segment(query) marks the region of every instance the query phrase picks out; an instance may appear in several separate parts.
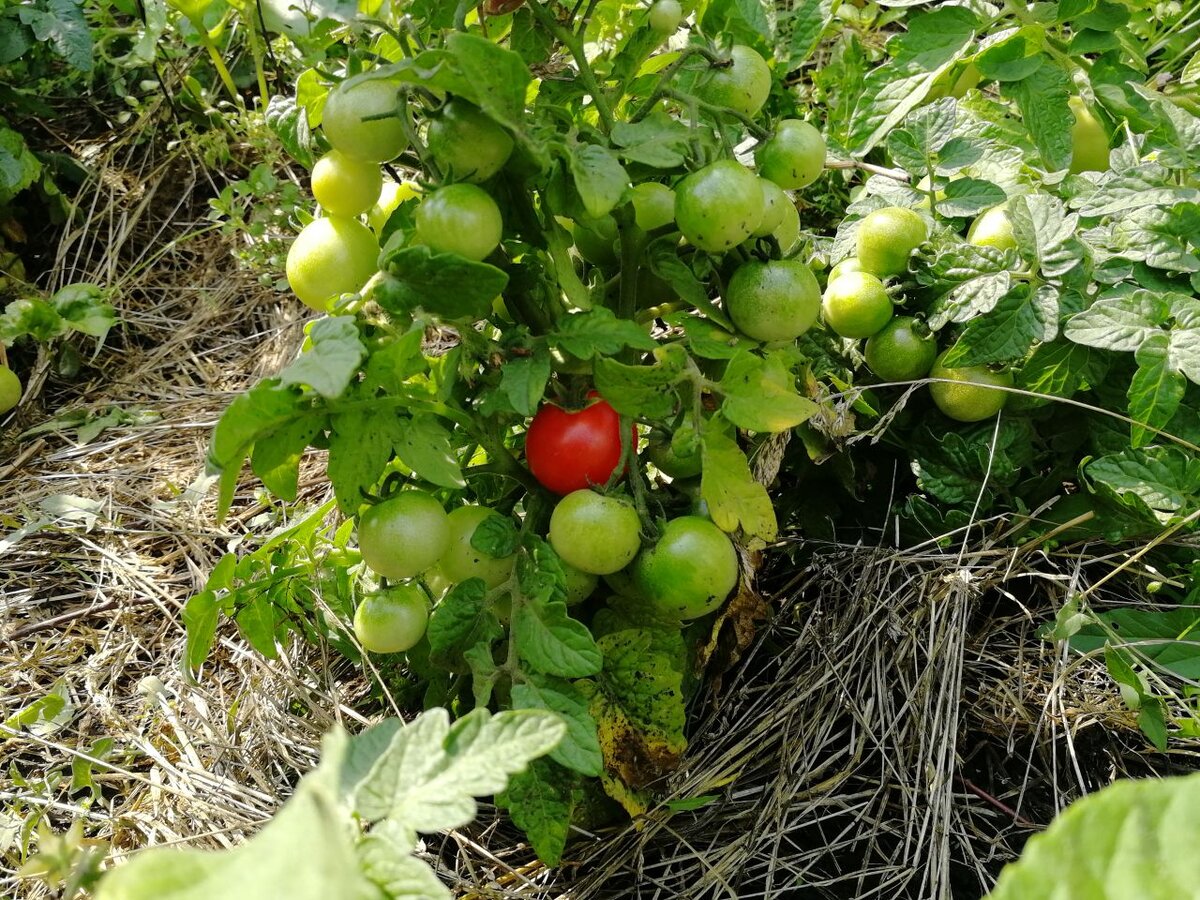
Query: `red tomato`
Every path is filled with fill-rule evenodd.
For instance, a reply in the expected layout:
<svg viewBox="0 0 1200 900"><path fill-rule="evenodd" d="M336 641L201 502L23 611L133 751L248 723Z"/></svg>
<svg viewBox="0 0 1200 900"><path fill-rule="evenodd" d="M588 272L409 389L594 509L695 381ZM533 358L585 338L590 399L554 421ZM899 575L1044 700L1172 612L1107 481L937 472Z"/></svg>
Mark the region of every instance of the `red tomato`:
<svg viewBox="0 0 1200 900"><path fill-rule="evenodd" d="M535 478L546 488L560 495L606 483L619 463L621 454L619 414L593 390L588 396L592 402L582 410L570 411L549 403L543 404L534 417L526 435L526 460ZM630 446L636 448L637 431L633 428Z"/></svg>

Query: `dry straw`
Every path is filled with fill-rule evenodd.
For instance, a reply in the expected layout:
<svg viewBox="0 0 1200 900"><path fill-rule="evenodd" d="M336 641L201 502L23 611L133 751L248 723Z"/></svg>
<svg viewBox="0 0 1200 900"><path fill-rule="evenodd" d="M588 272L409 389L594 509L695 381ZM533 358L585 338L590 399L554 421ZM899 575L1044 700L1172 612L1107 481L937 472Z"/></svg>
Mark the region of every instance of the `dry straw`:
<svg viewBox="0 0 1200 900"><path fill-rule="evenodd" d="M335 720L356 729L372 708L366 679L352 666L308 646L291 647L275 662L264 661L227 627L197 683L181 675L182 606L225 550L278 524L282 515L246 480L227 524L215 525L211 495L196 491L210 428L233 395L288 360L298 347L303 309L236 268L230 243L203 218L209 175L184 146L164 151L131 136L86 154L99 177L81 194L80 217L58 247L53 286L84 279L110 286L122 320L86 384L49 378L50 359L39 357L33 379L41 394L0 437L0 711L5 719L55 690L68 701L59 721L30 733L0 735L0 895L50 897L37 882L16 879L27 827L41 815L60 830L79 817L120 856L151 844L233 845L256 831L316 760L319 737ZM1119 775L1167 771L1166 757L1150 754L1096 659L1079 660L1034 634L1068 594L1098 581L1131 556L1003 551L983 526L903 554L871 547L786 543L774 552L760 583L776 614L720 689L695 698L690 754L662 790L665 804L634 825L576 837L561 868L547 872L508 825L489 810L471 830L428 839L424 853L465 898L977 897L1029 834L1071 798ZM101 417L116 410L112 425L83 446L68 428L17 440L18 432L70 411ZM115 742L94 776L100 798L70 790L72 763L87 759L105 738ZM319 458L302 472L301 503L314 505L328 498ZM1094 605L1126 601L1139 573L1131 569L1092 598Z"/></svg>

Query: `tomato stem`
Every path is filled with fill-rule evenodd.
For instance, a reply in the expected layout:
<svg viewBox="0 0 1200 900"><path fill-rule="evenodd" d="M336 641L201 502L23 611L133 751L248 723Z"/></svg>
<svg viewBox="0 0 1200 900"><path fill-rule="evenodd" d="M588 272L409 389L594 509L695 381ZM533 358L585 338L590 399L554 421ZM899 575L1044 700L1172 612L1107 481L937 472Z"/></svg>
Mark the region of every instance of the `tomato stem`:
<svg viewBox="0 0 1200 900"><path fill-rule="evenodd" d="M576 63L580 79L590 94L601 121L602 130L606 135L611 132L614 122L613 114L606 95L599 83L588 61L581 37L561 25L554 16L538 1L527 3L527 6L545 27L570 52Z"/></svg>

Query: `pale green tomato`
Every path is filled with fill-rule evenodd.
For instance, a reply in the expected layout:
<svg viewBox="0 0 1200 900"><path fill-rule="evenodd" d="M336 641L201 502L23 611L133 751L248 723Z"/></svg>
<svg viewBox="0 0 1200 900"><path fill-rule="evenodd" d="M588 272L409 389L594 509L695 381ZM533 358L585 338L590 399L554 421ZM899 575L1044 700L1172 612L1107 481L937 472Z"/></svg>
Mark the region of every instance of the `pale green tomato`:
<svg viewBox="0 0 1200 900"><path fill-rule="evenodd" d="M330 91L323 110L321 127L330 144L347 155L362 160L380 163L390 161L406 149L409 142L398 114L398 85L392 81L380 78L369 79L359 75L341 83Z"/></svg>
<svg viewBox="0 0 1200 900"><path fill-rule="evenodd" d="M354 217L368 211L379 199L383 182L379 164L353 158L335 149L321 157L314 166L311 178L312 191L315 199L329 216Z"/></svg>
<svg viewBox="0 0 1200 900"><path fill-rule="evenodd" d="M7 413L17 405L22 394L22 385L16 373L6 366L0 364L0 414Z"/></svg>
<svg viewBox="0 0 1200 900"><path fill-rule="evenodd" d="M430 604L429 598L418 584L405 584L386 587L365 597L356 610L353 623L356 637L366 651L378 653L393 653L407 651L420 642L427 628Z"/></svg>
<svg viewBox="0 0 1200 900"><path fill-rule="evenodd" d="M448 517L438 500L422 490L409 489L368 508L360 515L358 525L358 543L363 560L375 573L390 579L405 579L415 577L438 563L450 546L450 526Z"/></svg>
<svg viewBox="0 0 1200 900"><path fill-rule="evenodd" d="M990 246L1001 250L1016 249L1017 243L1014 235L1012 222L1007 213L1007 204L1004 203L985 211L975 219L968 231L967 238L969 243L979 246Z"/></svg>
<svg viewBox="0 0 1200 900"><path fill-rule="evenodd" d="M481 261L491 254L501 242L503 224L499 207L487 192L473 184L459 183L440 188L426 197L416 210L415 219L417 240L439 253L455 253L474 261Z"/></svg>
<svg viewBox="0 0 1200 900"><path fill-rule="evenodd" d="M555 508L550 519L549 537L551 545L562 560L584 572L596 575L610 574L624 568L634 558L641 546L640 519L632 504L620 498L602 495L586 488L566 495Z"/></svg>
<svg viewBox="0 0 1200 900"><path fill-rule="evenodd" d="M764 210L763 217L759 225L751 234L756 237L763 237L773 234L784 221L788 205L794 207L790 200L780 187L773 182L764 178L760 178L759 182L762 188L764 201Z"/></svg>
<svg viewBox="0 0 1200 900"><path fill-rule="evenodd" d="M387 222L394 211L405 202L418 196L420 192L415 182L405 181L399 183L388 181L383 183L380 195L374 206L367 212L367 222L369 226L377 235L381 234Z"/></svg>
<svg viewBox="0 0 1200 900"><path fill-rule="evenodd" d="M565 584L566 600L567 605L575 605L587 599L594 592L598 582L598 576L581 570L560 559L566 578Z"/></svg>
<svg viewBox="0 0 1200 900"><path fill-rule="evenodd" d="M379 247L375 235L357 219L330 217L313 220L303 229L288 250L285 268L287 281L295 294L304 304L316 310L327 311L331 300L343 294L358 292L378 270Z"/></svg>
<svg viewBox="0 0 1200 900"><path fill-rule="evenodd" d="M645 182L635 186L632 190L632 201L637 226L644 231L650 231L674 222L675 192L666 185L655 182Z"/></svg>
<svg viewBox="0 0 1200 900"><path fill-rule="evenodd" d="M455 584L460 583L474 577L482 578L489 588L495 588L509 579L515 562L515 556L511 555L501 558L494 558L473 547L470 541L479 525L486 520L499 514L485 507L475 506L463 506L449 513L450 536L449 547L437 565L441 574Z"/></svg>
<svg viewBox="0 0 1200 900"><path fill-rule="evenodd" d="M827 153L825 140L819 131L811 124L801 120L787 119L777 125L774 134L760 145L754 153L760 175L785 189L794 190L806 187L817 179L824 169Z"/></svg>

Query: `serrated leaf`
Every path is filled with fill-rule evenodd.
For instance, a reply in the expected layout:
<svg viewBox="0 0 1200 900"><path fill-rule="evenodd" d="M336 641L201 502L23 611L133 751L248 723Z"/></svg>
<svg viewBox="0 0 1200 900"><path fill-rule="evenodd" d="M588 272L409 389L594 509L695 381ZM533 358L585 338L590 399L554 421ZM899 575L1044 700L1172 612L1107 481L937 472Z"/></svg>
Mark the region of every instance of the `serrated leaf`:
<svg viewBox="0 0 1200 900"><path fill-rule="evenodd" d="M934 81L955 63L974 38L980 23L974 14L962 7L943 7L932 12L911 17L908 22L908 31L892 38L887 45L891 60L868 73L850 121L849 145L856 156L864 155L881 140L913 109L922 102Z"/></svg>
<svg viewBox="0 0 1200 900"><path fill-rule="evenodd" d="M279 381L282 386L294 385L310 387L320 395L331 399L340 398L356 375L367 351L361 340L355 319L351 316L324 317L313 323L309 336L311 346L279 374Z"/></svg>
<svg viewBox="0 0 1200 900"><path fill-rule="evenodd" d="M629 176L613 152L595 144L580 144L572 149L568 158L569 166L578 193L589 215L596 218L606 215L617 205L629 184Z"/></svg>
<svg viewBox="0 0 1200 900"><path fill-rule="evenodd" d="M683 166L690 153L689 147L690 131L684 123L667 115L665 111L657 110L637 123L617 122L612 129L611 138L619 156L628 161L657 168L671 169Z"/></svg>
<svg viewBox="0 0 1200 900"><path fill-rule="evenodd" d="M0 124L0 201L6 201L34 183L42 171L42 164L29 148L23 136L18 132Z"/></svg>
<svg viewBox="0 0 1200 900"><path fill-rule="evenodd" d="M513 821L526 835L539 859L548 866L558 866L570 832L572 814L581 797L577 776L551 761L544 759L533 760L525 771L514 776L499 801L508 810Z"/></svg>
<svg viewBox="0 0 1200 900"><path fill-rule="evenodd" d="M399 438L400 426L394 409L387 406L353 408L330 418L329 451L327 474L338 501L339 509L346 515L353 515L363 502L365 493L375 487L392 456L393 443Z"/></svg>
<svg viewBox="0 0 1200 900"><path fill-rule="evenodd" d="M419 308L448 320L481 320L490 313L493 300L502 294L508 283L508 275L494 266L464 258L456 254L435 253L422 244L400 248L389 253L384 260L385 276L374 288L370 296L386 310L396 315L406 315Z"/></svg>
<svg viewBox="0 0 1200 900"><path fill-rule="evenodd" d="M312 138L307 112L294 98L281 94L276 94L270 98L265 117L267 124L290 156L306 168L311 169L315 162L312 151Z"/></svg>
<svg viewBox="0 0 1200 900"><path fill-rule="evenodd" d="M1158 431L1164 428L1174 416L1184 396L1187 380L1172 365L1170 357L1170 336L1164 332L1159 332L1146 339L1137 349L1135 356L1138 366L1128 389L1128 414L1134 422L1131 428L1131 446L1137 449L1158 439Z"/></svg>
<svg viewBox="0 0 1200 900"><path fill-rule="evenodd" d="M1196 507L1200 493L1200 460L1175 447L1145 447L1107 455L1089 461L1081 468L1085 477L1120 503L1147 510L1161 522L1166 523Z"/></svg>
<svg viewBox="0 0 1200 900"><path fill-rule="evenodd" d="M1004 85L1004 95L1014 100L1047 169L1052 171L1065 169L1070 165L1072 154L1071 132L1074 125L1074 116L1068 104L1072 87L1068 75L1060 66L1050 63L1040 66L1025 78Z"/></svg>
<svg viewBox="0 0 1200 900"><path fill-rule="evenodd" d="M236 397L222 415L213 433L208 454L209 465L219 470L239 467L255 442L288 425L312 410L312 405L295 390L281 387L276 379L266 379L257 384L247 392Z"/></svg>
<svg viewBox="0 0 1200 900"><path fill-rule="evenodd" d="M487 601L487 587L481 578L472 578L453 587L432 610L426 634L430 647L430 660L454 671L463 671L466 667L464 656L465 652L479 645L489 645L503 636L504 630Z"/></svg>
<svg viewBox="0 0 1200 900"><path fill-rule="evenodd" d="M951 323L967 321L990 312L1011 289L1012 283L1011 275L1007 272L999 272L964 281L937 299L930 308L929 327L936 331Z"/></svg>
<svg viewBox="0 0 1200 900"><path fill-rule="evenodd" d="M386 820L380 823L359 841L356 848L363 874L386 891L388 897L406 900L451 900L452 895L428 865L403 849L412 843L409 830Z"/></svg>
<svg viewBox="0 0 1200 900"><path fill-rule="evenodd" d="M550 758L567 768L587 776L599 776L603 763L596 731L596 724L589 713L587 699L572 682L539 673L528 673L525 679L512 687L512 708L517 709L546 709L558 714L565 722L567 731L563 741L550 753Z"/></svg>
<svg viewBox="0 0 1200 900"><path fill-rule="evenodd" d="M375 761L365 779L352 789L349 801L356 812L369 822L387 818L425 834L466 825L476 814L475 797L492 795L504 790L510 776L525 769L530 761L553 750L565 735L566 727L556 715L538 710L510 710L493 715L479 708L450 724L448 711L436 707L393 733L392 739Z"/></svg>
<svg viewBox="0 0 1200 900"><path fill-rule="evenodd" d="M949 368L1007 362L1021 361L1035 343L1052 341L1058 334L1059 292L1052 285L1042 285L1032 292L1022 286L1009 292L991 311L968 321L957 341L945 355L942 363Z"/></svg>
<svg viewBox="0 0 1200 900"><path fill-rule="evenodd" d="M747 458L735 441L720 430L710 419L705 423L702 435L702 471L701 494L708 504L713 521L724 531L733 533L740 527L749 538L768 543L776 538L778 529L774 508L765 487L753 478Z"/></svg>
<svg viewBox="0 0 1200 900"><path fill-rule="evenodd" d="M1009 205L1007 210L1020 253L1038 267L1043 275L1051 277L1062 276L1078 265L1084 256L1083 246L1076 236L1079 230L1078 214L1068 213L1060 199L1044 194L1029 194L1016 197Z"/></svg>
<svg viewBox="0 0 1200 900"><path fill-rule="evenodd" d="M726 313L709 298L707 287L678 255L678 240L668 234L655 240L647 247L646 256L651 273L666 281L680 298L691 305L728 331L733 332L734 328Z"/></svg>
<svg viewBox="0 0 1200 900"><path fill-rule="evenodd" d="M431 415L418 413L406 420L398 420L398 425L392 430L395 450L400 459L421 478L439 486L460 489L466 487L466 482L454 452L451 433L437 418Z"/></svg>
<svg viewBox="0 0 1200 900"><path fill-rule="evenodd" d="M993 43L975 56L974 63L983 77L1002 82L1019 81L1032 75L1040 69L1044 63L1051 62L1046 55L1039 52L1042 43L1029 31L1021 29L1014 32L1008 37Z"/></svg>
<svg viewBox="0 0 1200 900"><path fill-rule="evenodd" d="M972 178L961 178L948 183L944 190L944 197L937 201L938 212L946 216L961 218L974 216L1005 201L1007 197L1003 189L991 182Z"/></svg>
<svg viewBox="0 0 1200 900"><path fill-rule="evenodd" d="M683 376L683 361L675 354L653 365L633 366L620 363L611 358L603 357L595 361L593 372L596 388L617 412L625 415L664 419L671 415L679 402L675 387Z"/></svg>
<svg viewBox="0 0 1200 900"><path fill-rule="evenodd" d="M37 5L23 5L17 7L17 16L25 24L30 27L37 41L48 43L55 52L79 72L88 73L93 69L93 47L92 34L80 0L41 0Z"/></svg>
<svg viewBox="0 0 1200 900"><path fill-rule="evenodd" d="M602 663L601 655L591 634L583 623L571 617L563 600L555 596L547 598L526 596L523 602L516 604L513 615L511 640L515 642L518 655L527 667L546 674L569 678L585 677L599 670Z"/></svg>
<svg viewBox="0 0 1200 900"><path fill-rule="evenodd" d="M558 332L547 335L551 345L562 348L582 360L615 355L627 347L643 350L653 350L658 344L648 333L645 328L630 320L617 318L612 311L603 306L589 312L569 314L559 321Z"/></svg>
<svg viewBox="0 0 1200 900"><path fill-rule="evenodd" d="M1100 382L1109 368L1102 352L1061 338L1053 342L1042 345L1021 368L1018 377L1018 386L1025 390L1057 397L1069 397Z"/></svg>
<svg viewBox="0 0 1200 900"><path fill-rule="evenodd" d="M724 397L721 408L723 416L738 427L758 432L771 433L787 430L806 421L819 410L818 404L799 395L794 378L780 354L773 354L764 359L747 351L739 351L729 362L718 386Z"/></svg>
<svg viewBox="0 0 1200 900"><path fill-rule="evenodd" d="M812 55L820 41L822 35L832 19L834 0L796 0L786 11L780 11L777 29L779 37L776 56L784 73L794 71Z"/></svg>
<svg viewBox="0 0 1200 900"><path fill-rule="evenodd" d="M1139 289L1128 295L1102 296L1087 309L1077 314L1065 323L1064 332L1067 338L1079 344L1116 351L1133 352L1160 330L1160 326L1170 314L1170 305L1167 296Z"/></svg>
<svg viewBox="0 0 1200 900"><path fill-rule="evenodd" d="M533 415L541 401L551 374L551 359L544 345L539 345L530 355L513 358L505 362L501 369L500 389L508 399L515 411L523 416L528 417Z"/></svg>

